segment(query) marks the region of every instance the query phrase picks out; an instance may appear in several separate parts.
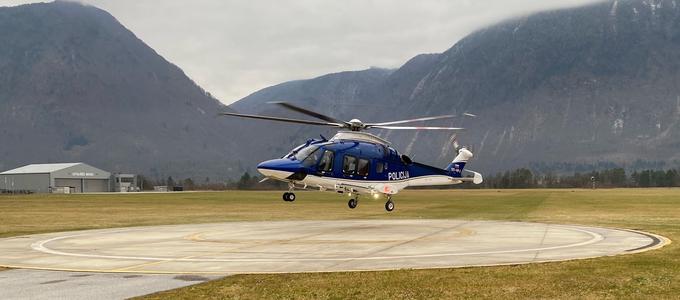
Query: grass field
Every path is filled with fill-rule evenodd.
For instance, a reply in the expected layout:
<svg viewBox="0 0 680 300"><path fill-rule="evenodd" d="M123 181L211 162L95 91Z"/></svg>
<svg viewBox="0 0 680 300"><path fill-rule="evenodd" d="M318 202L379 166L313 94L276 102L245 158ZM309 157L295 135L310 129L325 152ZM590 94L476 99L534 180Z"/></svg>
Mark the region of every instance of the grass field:
<svg viewBox="0 0 680 300"><path fill-rule="evenodd" d="M395 198L397 209L391 213L385 213L382 201L362 200L356 210L350 211L346 206L346 199L329 193L299 193L296 203L283 203L278 192L243 192L109 195L52 195L0 196L0 237L43 232L127 226L252 220L331 219L412 218L440 218L529 221L592 225L638 229L663 235L673 240L680 238L680 189L617 189L613 190L478 190L408 191ZM566 262L497 267L377 272L270 275L240 275L181 289L146 296L151 299L181 298L186 299L244 299L267 298L285 299L402 298L414 299L437 298L613 298L678 298L680 294L680 245L674 243L659 250L639 254Z"/></svg>

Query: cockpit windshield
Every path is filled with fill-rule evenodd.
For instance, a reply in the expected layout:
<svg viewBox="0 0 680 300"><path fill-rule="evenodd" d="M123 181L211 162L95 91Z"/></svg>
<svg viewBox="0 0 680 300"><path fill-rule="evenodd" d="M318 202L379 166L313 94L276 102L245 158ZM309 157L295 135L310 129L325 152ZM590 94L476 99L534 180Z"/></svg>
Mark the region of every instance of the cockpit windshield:
<svg viewBox="0 0 680 300"><path fill-rule="evenodd" d="M306 144L302 144L302 145L296 147L283 157L284 158L292 158L302 149L307 146Z"/></svg>
<svg viewBox="0 0 680 300"><path fill-rule="evenodd" d="M319 145L311 145L298 151L294 154L294 158L299 161L303 161L309 157L317 151L319 147Z"/></svg>

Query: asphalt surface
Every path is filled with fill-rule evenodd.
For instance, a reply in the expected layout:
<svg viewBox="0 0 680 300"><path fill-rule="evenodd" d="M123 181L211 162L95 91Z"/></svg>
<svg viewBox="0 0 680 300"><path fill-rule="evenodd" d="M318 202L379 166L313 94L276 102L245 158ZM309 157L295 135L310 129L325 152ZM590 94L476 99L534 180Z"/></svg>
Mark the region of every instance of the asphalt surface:
<svg viewBox="0 0 680 300"><path fill-rule="evenodd" d="M0 266L81 272L101 272L147 274L177 274L222 275L242 273L273 273L384 270L411 268L443 268L555 261L634 253L662 247L666 240L659 236L623 230L581 226L512 222L449 220L348 220L334 221L242 222L125 228L44 234L0 239Z"/></svg>
<svg viewBox="0 0 680 300"><path fill-rule="evenodd" d="M48 271L20 269L0 271L0 299L10 300L41 299L67 299L71 300L88 299L104 300L115 299L124 299L170 289L178 288L219 278L219 276L173 275L153 275L68 272L58 271Z"/></svg>

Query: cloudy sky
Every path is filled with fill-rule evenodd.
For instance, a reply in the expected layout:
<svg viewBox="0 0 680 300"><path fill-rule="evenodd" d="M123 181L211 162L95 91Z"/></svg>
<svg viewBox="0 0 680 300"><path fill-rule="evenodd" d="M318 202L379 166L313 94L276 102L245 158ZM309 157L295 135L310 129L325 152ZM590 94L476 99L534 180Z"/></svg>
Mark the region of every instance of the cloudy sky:
<svg viewBox="0 0 680 300"><path fill-rule="evenodd" d="M310 78L333 72L365 69L371 67L396 68L417 54L445 51L457 41L474 30L501 20L541 10L587 4L594 0L329 0L82 0L107 11L168 60L178 65L196 82L227 105L262 88L289 80ZM0 7L40 1L20 0L0 0Z"/></svg>

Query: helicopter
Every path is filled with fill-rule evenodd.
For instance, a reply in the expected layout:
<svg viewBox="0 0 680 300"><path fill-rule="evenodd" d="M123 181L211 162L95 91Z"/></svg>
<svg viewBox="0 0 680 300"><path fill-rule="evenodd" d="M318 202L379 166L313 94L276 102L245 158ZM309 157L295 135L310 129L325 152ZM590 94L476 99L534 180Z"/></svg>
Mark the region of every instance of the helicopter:
<svg viewBox="0 0 680 300"><path fill-rule="evenodd" d="M438 127L394 126L409 123L453 118L457 115L446 115L379 123L365 123L357 119L344 121L297 106L287 102L268 102L322 121L297 119L239 113L223 112L219 115L255 119L311 125L336 127L340 129L330 140L321 135L319 139L309 139L303 144L296 147L283 157L262 162L257 165L257 171L266 177L262 181L270 179L287 182L289 190L282 195L283 201L292 202L296 200L295 189L315 189L321 191L330 191L349 196L348 208L356 209L360 196L386 199L385 206L386 211L391 212L396 207L391 197L407 187L451 185L466 183L481 184L484 180L480 173L465 169L466 163L473 158L473 153L465 147L459 147L454 135L453 142L457 155L450 164L443 169L412 161L407 155L401 155L389 141L364 131L369 129L458 131L464 129L456 127ZM476 117L471 113L463 113L469 117ZM463 176L465 171L473 176Z"/></svg>

